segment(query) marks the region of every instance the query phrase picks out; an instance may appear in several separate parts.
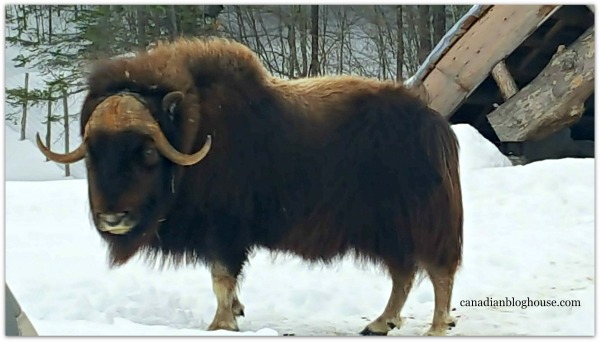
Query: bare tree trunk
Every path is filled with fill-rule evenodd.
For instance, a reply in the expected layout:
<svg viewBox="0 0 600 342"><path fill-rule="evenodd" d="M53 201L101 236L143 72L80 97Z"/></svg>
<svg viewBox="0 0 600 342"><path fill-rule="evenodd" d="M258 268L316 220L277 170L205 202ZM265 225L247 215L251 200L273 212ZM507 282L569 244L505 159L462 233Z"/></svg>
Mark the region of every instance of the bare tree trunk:
<svg viewBox="0 0 600 342"><path fill-rule="evenodd" d="M432 50L431 37L431 32L429 23L430 15L429 5L418 5L419 15L418 28L419 44L418 57L419 63L423 63L423 62Z"/></svg>
<svg viewBox="0 0 600 342"><path fill-rule="evenodd" d="M28 102L28 91L29 77L29 73L25 73L25 98L23 104L23 108L21 122L21 128L20 141L25 140L26 136L26 122L27 118Z"/></svg>
<svg viewBox="0 0 600 342"><path fill-rule="evenodd" d="M290 51L289 63L290 75L294 77L298 76L300 70L297 56L296 37L296 25L298 21L297 18L298 18L297 13L294 13L293 4L291 7L291 15L290 22L287 27L288 29L288 44Z"/></svg>
<svg viewBox="0 0 600 342"><path fill-rule="evenodd" d="M311 5L311 57L311 61L309 71L309 76L317 76L320 72L318 56L319 48L319 41L318 37L319 29L319 5Z"/></svg>
<svg viewBox="0 0 600 342"><path fill-rule="evenodd" d="M174 5L170 5L168 6L169 24L169 29L171 37L173 40L177 38L178 34L177 20L176 19L175 7Z"/></svg>
<svg viewBox="0 0 600 342"><path fill-rule="evenodd" d="M41 27L40 20L40 11L38 10L40 6L34 6L35 10L36 28L36 37L38 42L43 39L43 30L40 31Z"/></svg>
<svg viewBox="0 0 600 342"><path fill-rule="evenodd" d="M254 23L254 26L256 30L257 38L259 35L259 31L264 33L266 37L267 45L266 49L263 45L264 57L264 62L270 66L271 72L277 72L284 75L283 69L277 67L277 61L276 50L273 45L271 37L272 35L268 33L268 29L264 22L261 12L257 11L256 14L256 20ZM260 31L256 25L256 21L261 25L260 26ZM279 69L281 70L274 70Z"/></svg>
<svg viewBox="0 0 600 342"><path fill-rule="evenodd" d="M397 5L396 10L397 35L397 43L396 66L396 80L400 83L403 79L404 44L403 19L403 14L402 5Z"/></svg>
<svg viewBox="0 0 600 342"><path fill-rule="evenodd" d="M441 39L444 35L446 31L446 10L445 5L432 5L431 7L433 19L433 45L436 45Z"/></svg>
<svg viewBox="0 0 600 342"><path fill-rule="evenodd" d="M278 57L282 58L275 57L275 60L281 60L280 68L283 74L288 76L286 77L292 78L294 73L291 63L287 63L285 56L287 55L285 50L284 23L282 19L283 14L282 11L283 6L278 6L278 17L280 21L278 31L280 51L281 55ZM286 72L286 66L288 70Z"/></svg>
<svg viewBox="0 0 600 342"><path fill-rule="evenodd" d="M404 8L404 12L406 12L406 17L407 25L409 29L405 32L407 40L407 44L404 49L406 57L408 70L411 75L415 72L419 66L418 60L418 56L419 42L417 32L417 11L414 5L408 5Z"/></svg>
<svg viewBox="0 0 600 342"><path fill-rule="evenodd" d="M251 7L246 7L246 16L250 24L251 34L254 38L255 49L254 50L258 55L267 60L266 50L263 45L260 37L255 14L255 10Z"/></svg>
<svg viewBox="0 0 600 342"><path fill-rule="evenodd" d="M51 44L52 44L52 8L53 7L49 6L48 7L49 22L48 25L49 29L48 30L48 43Z"/></svg>
<svg viewBox="0 0 600 342"><path fill-rule="evenodd" d="M154 22L154 26L152 35L155 37L159 37L161 36L160 27L161 26L160 24L162 21L162 19L158 11L152 11L150 12L152 15L152 21Z"/></svg>
<svg viewBox="0 0 600 342"><path fill-rule="evenodd" d="M383 10L380 5L375 5L374 10L375 20L377 32L377 37L374 39L377 47L377 51L379 63L379 73L378 77L381 79L387 79L388 67L388 63L386 54L385 37L384 39L385 32L384 32L386 20Z"/></svg>
<svg viewBox="0 0 600 342"><path fill-rule="evenodd" d="M148 18L146 14L146 7L147 6L143 5L136 6L137 22L138 44L141 49L145 50L147 45L148 45L146 28L148 25Z"/></svg>
<svg viewBox="0 0 600 342"><path fill-rule="evenodd" d="M237 5L235 6L234 7L234 11L236 15L237 22L238 28L238 33L240 42L248 43L247 42L248 40L245 28L245 24L243 18L241 10L241 6Z"/></svg>
<svg viewBox="0 0 600 342"><path fill-rule="evenodd" d="M308 26L307 28L307 18L303 14L302 5L298 5L298 11L300 15L300 28L301 32L300 36L301 40L300 41L300 45L302 57L302 69L301 76L305 78L308 74L308 66L307 43L308 38L307 35Z"/></svg>
<svg viewBox="0 0 600 342"><path fill-rule="evenodd" d="M344 64L344 49L346 32L347 18L347 13L346 8L345 6L341 6L341 10L340 35L340 46L339 55L338 70L338 74L342 74L344 70L343 66Z"/></svg>
<svg viewBox="0 0 600 342"><path fill-rule="evenodd" d="M64 136L64 141L65 153L69 153L69 120L68 103L67 99L69 98L65 90L63 93L63 102L64 114L63 118ZM69 164L65 164L65 177L69 177L70 175L70 166Z"/></svg>
<svg viewBox="0 0 600 342"><path fill-rule="evenodd" d="M47 109L47 117L46 122L47 120L46 127L46 146L51 149L51 128L52 110L51 105L52 107L52 100L48 98ZM48 157L47 159L46 157L46 161L49 161Z"/></svg>
<svg viewBox="0 0 600 342"><path fill-rule="evenodd" d="M320 39L320 49L319 68L319 73L324 72L327 65L327 57L328 53L326 50L326 40L325 38L327 33L328 11L328 6L323 6L320 12L321 18L320 17L321 30L322 34L321 35L322 39Z"/></svg>

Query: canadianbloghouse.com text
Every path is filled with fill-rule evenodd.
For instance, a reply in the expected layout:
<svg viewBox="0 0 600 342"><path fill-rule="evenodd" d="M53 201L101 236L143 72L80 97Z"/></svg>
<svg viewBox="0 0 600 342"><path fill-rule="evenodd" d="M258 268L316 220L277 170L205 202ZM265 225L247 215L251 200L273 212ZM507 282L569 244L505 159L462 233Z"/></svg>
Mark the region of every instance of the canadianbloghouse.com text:
<svg viewBox="0 0 600 342"><path fill-rule="evenodd" d="M485 299L471 300L460 300L459 305L465 307L520 307L523 309L530 307L577 307L581 306L580 300L570 300L548 299L537 299L508 297L500 298L486 297Z"/></svg>

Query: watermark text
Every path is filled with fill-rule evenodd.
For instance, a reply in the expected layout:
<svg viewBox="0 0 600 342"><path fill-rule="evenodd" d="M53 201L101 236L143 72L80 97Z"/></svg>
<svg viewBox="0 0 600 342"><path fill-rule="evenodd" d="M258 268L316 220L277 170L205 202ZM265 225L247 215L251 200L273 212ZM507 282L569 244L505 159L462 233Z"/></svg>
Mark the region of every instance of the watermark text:
<svg viewBox="0 0 600 342"><path fill-rule="evenodd" d="M547 299L532 299L528 297L524 299L520 299L513 297L506 297L499 299L487 297L485 299L471 300L460 300L459 305L465 307L519 307L523 309L530 307L580 307L581 305L580 300L569 300Z"/></svg>

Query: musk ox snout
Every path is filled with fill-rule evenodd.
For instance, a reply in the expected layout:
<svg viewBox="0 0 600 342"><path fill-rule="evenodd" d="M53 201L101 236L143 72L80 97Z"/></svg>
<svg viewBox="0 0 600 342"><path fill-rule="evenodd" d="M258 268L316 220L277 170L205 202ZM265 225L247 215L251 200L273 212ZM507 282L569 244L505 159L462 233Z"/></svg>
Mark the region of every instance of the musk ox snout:
<svg viewBox="0 0 600 342"><path fill-rule="evenodd" d="M125 211L126 212L102 213L97 214L98 229L104 232L120 235L126 234L128 232L133 228L136 222L131 216L129 212Z"/></svg>

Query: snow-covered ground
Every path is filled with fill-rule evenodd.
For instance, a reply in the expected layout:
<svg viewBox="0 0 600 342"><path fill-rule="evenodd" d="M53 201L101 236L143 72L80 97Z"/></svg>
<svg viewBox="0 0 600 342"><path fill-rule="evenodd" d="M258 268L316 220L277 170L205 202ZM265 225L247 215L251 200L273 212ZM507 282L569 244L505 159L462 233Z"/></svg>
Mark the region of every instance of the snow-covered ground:
<svg viewBox="0 0 600 342"><path fill-rule="evenodd" d="M208 269L196 266L158 271L137 260L113 271L107 268L104 247L91 225L88 212L86 180L63 178L63 170L46 162L30 141L20 142L9 126L6 137L6 280L40 335L280 335L355 335L384 309L392 283L384 274L369 266L357 266L350 259L331 267L311 266L294 257L274 257L261 249L252 256L242 283L241 298L246 307L246 317L239 319L241 333L205 332L216 307ZM464 263L457 276L452 304L459 323L448 335L594 335L594 159L569 159L539 162L515 167L470 126L456 124L455 129L463 146L461 156L465 211ZM413 288L403 311L407 324L390 335L420 335L428 329L432 316L434 298L431 283L426 279ZM488 297L540 300L580 300L580 307L469 307L459 305L464 300L484 300Z"/></svg>

